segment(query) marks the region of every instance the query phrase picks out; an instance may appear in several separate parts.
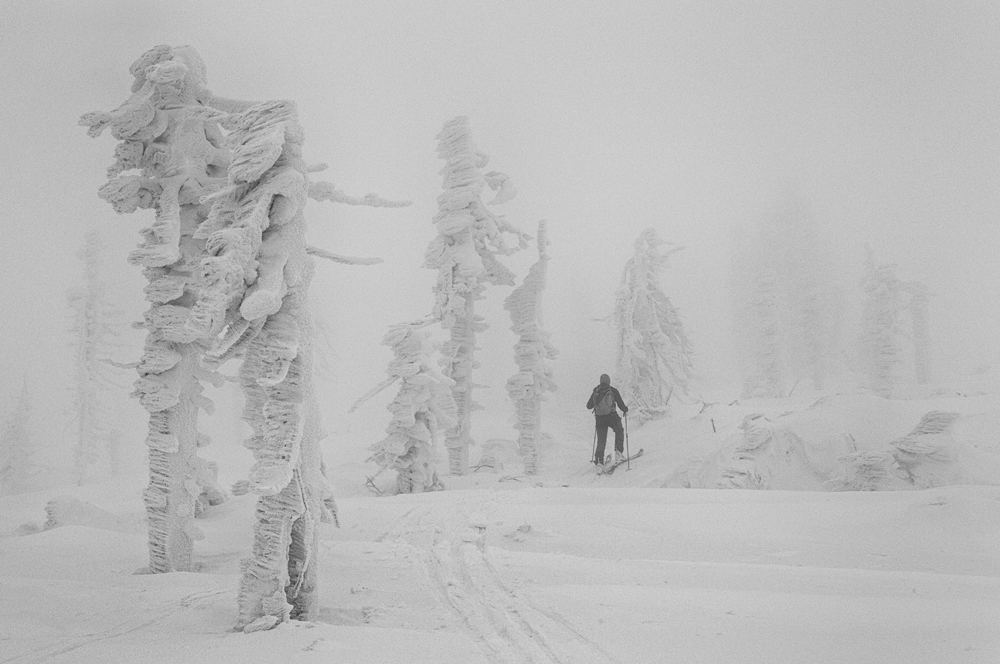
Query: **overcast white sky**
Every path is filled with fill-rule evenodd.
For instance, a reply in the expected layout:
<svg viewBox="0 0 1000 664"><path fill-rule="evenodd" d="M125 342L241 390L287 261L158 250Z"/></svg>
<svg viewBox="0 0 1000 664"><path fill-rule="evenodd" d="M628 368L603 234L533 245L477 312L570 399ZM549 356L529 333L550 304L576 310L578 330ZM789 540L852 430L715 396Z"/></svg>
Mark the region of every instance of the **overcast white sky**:
<svg viewBox="0 0 1000 664"><path fill-rule="evenodd" d="M246 99L288 98L299 103L308 160L332 165L320 176L357 195L371 191L415 201L403 210L359 210L312 202L307 209L312 243L339 253L382 256L387 264L363 269L321 264L314 285L317 309L335 344L330 391L355 397L379 380L389 355L377 345L388 324L423 316L431 307L432 272L420 269L440 186L434 136L455 115L469 115L476 142L521 190L504 212L530 233L539 218L550 220L549 325L562 356L555 369L565 397L581 399L612 360L608 330L587 320L610 313L612 293L635 236L648 225L687 249L676 256L663 284L690 329L705 376L724 375L730 367L726 279L729 227L751 222L792 183L831 232L844 266L860 265L866 241L882 260L899 262L901 278L923 280L932 288L939 371L966 370L997 357L995 341L1000 322L1000 279L997 268L1000 155L1000 3L962 1L574 2L383 2L379 0L194 2L0 0L0 208L5 236L0 246L0 382L3 414L29 366L47 409L65 417L67 395L41 386L68 380L65 292L79 280L82 268L74 255L88 226L100 228L107 242L108 271L128 320L140 317L143 278L125 259L152 213L118 216L96 196L116 143L108 136L90 140L75 122L84 111L114 108L129 95L129 64L154 44L191 45L203 56L214 93ZM510 289L494 289L484 310L493 326L482 344L504 361L514 340L499 304ZM482 378L494 386L487 399L506 400L503 366ZM521 275L534 259L533 251L508 263Z"/></svg>

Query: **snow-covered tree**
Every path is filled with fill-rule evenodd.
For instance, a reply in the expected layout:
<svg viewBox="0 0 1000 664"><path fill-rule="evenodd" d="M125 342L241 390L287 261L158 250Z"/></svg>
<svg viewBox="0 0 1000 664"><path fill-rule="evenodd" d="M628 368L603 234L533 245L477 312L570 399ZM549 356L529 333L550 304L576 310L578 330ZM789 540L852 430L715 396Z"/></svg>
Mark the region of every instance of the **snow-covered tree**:
<svg viewBox="0 0 1000 664"><path fill-rule="evenodd" d="M313 380L313 327L306 298L314 270L312 254L348 264L371 264L379 260L346 258L307 245L304 207L308 198L353 204L398 207L409 203L387 201L372 194L356 200L327 182L311 183L307 174L323 167L308 168L301 153L304 136L294 104L285 100L256 104L221 121L233 150L227 186L212 196L212 208L195 237L204 238L207 254L199 264L201 287L192 310L191 324L216 339L205 360L214 366L241 355L243 359L239 374L246 399L244 417L253 432L247 443L256 460L246 486L259 496L251 557L242 561L238 626L248 631L267 628L290 618L312 620L318 611L318 528L320 521L337 522L332 489L325 477L320 442L323 436Z"/></svg>
<svg viewBox="0 0 1000 664"><path fill-rule="evenodd" d="M74 406L77 442L74 452L74 470L79 482L117 472L118 447L121 441L121 432L113 423L111 398L113 390L119 387L115 379L116 370L108 361L114 350L120 346L115 321L118 313L113 305L108 285L101 277L102 243L99 231L92 229L85 234L85 244L79 255L84 263L84 285L69 292L67 298L73 312L72 343L75 358L74 369Z"/></svg>
<svg viewBox="0 0 1000 664"><path fill-rule="evenodd" d="M426 331L427 321L393 325L381 342L392 349L394 357L386 370L389 377L358 400L351 410L399 380L400 386L395 398L387 407L392 415L386 437L369 448L373 453L371 459L384 469L391 469L397 471L397 489L399 493L418 493L441 488L434 462L434 449L440 434L457 424L457 410L452 393L453 381L442 374L433 365L434 348Z"/></svg>
<svg viewBox="0 0 1000 664"><path fill-rule="evenodd" d="M887 398L891 397L898 378L897 367L902 360L901 339L901 318L903 303L902 284L897 275L898 266L894 264L877 264L870 250L866 262L866 272L861 284L865 297L862 312L862 328L859 340L859 354L863 369L868 378L869 386L875 394Z"/></svg>
<svg viewBox="0 0 1000 664"><path fill-rule="evenodd" d="M11 412L0 429L0 494L13 494L32 490L35 486L35 475L39 469L32 463L35 449L35 442L30 425L33 408L33 398L27 379L22 380L22 388Z"/></svg>
<svg viewBox="0 0 1000 664"><path fill-rule="evenodd" d="M101 195L123 213L150 206L157 210L153 227L144 231L146 241L130 259L146 267L148 299L153 303L144 325L149 331L136 392L150 414L151 485L148 491L152 570L180 569L190 561L190 540L198 534L191 521L200 495L216 495L207 467L194 456L195 447L208 441L195 428L198 407L211 411L211 403L201 395L201 378L223 383L213 368L233 357L244 356L239 376L247 400L244 415L253 432L247 443L257 458L246 487L259 496L251 558L242 561L238 626L247 630L265 629L291 617L309 619L317 610L318 524L321 518L336 521L332 491L324 476L319 444L322 435L312 378L312 325L305 298L313 275L313 254L348 264L374 262L343 257L306 246L304 208L307 198L376 206L405 206L375 196L349 197L330 183L310 183L307 173L324 167L307 167L302 156L303 132L291 101L241 102L214 97L205 87L204 66L192 48L159 46L144 54L132 68L135 95L112 113L90 113L81 119L95 137L107 126L124 142ZM141 175L119 176L120 172L141 167Z"/></svg>
<svg viewBox="0 0 1000 664"><path fill-rule="evenodd" d="M199 264L206 251L205 242L194 235L208 215L209 205L202 200L225 184L231 154L217 122L227 113L250 105L214 97L207 89L204 64L193 48L160 45L144 53L129 69L134 78L131 97L114 111L86 113L80 120L93 138L108 128L119 141L115 164L108 169L108 181L98 192L118 213L130 213L139 208L155 210L153 225L142 231L143 243L129 255L129 262L142 267L149 283L144 292L150 305L140 326L148 331L134 394L150 414L148 435L150 483L145 495L149 525L150 571L191 570L194 541L202 536L193 522L201 490L196 450L210 441L197 428L198 410L212 411L212 403L203 396L202 378L221 385L221 378L201 368L201 358L209 332L194 319L192 308L201 287Z"/></svg>
<svg viewBox="0 0 1000 664"><path fill-rule="evenodd" d="M744 385L742 394L743 398L784 396L802 381L809 381L814 389L822 389L826 382L826 367L835 352L839 327L838 294L831 255L821 235L821 229L815 216L794 192L763 216L735 241L733 256L732 288L736 313L735 335L742 351Z"/></svg>
<svg viewBox="0 0 1000 664"><path fill-rule="evenodd" d="M797 196L793 196L774 212L772 221L776 232L771 246L776 253L776 269L780 287L777 293L781 299L780 309L787 367L794 381L811 380L814 389L822 390L825 382L824 368L831 336L830 329L830 284L832 267L819 236L819 230L815 217Z"/></svg>
<svg viewBox="0 0 1000 664"><path fill-rule="evenodd" d="M472 400L474 359L477 333L487 328L485 322L475 312L475 301L483 298L486 284L513 286L514 274L499 262L498 256L507 255L526 246L527 236L509 223L505 218L490 211L480 197L487 186L498 193L488 204L495 205L511 200L516 192L507 175L494 171L481 173L490 159L473 144L468 118L458 117L446 123L438 137L438 155L447 162L442 170L444 192L438 196L438 212L433 220L439 233L430 243L425 254L425 267L438 270L433 315L452 336L443 348L442 372L455 382L453 392L458 411L458 423L446 435L450 472L455 475L467 473L471 430L471 413L480 406ZM512 235L518 246L508 246L505 235Z"/></svg>
<svg viewBox="0 0 1000 664"><path fill-rule="evenodd" d="M686 392L693 375L690 344L678 313L659 285L660 274L666 269L669 256L683 248L674 246L664 251L661 246L668 243L658 238L655 229L649 228L641 233L635 243L635 254L627 263L616 295L612 323L616 336L616 379L633 418L640 422L665 415L670 394L676 390Z"/></svg>
<svg viewBox="0 0 1000 664"><path fill-rule="evenodd" d="M522 283L505 299L504 308L509 311L512 322L511 330L518 334L519 340L515 347L515 362L520 370L507 381L507 390L514 404L517 420L515 427L519 433L518 442L519 450L523 457L525 473L531 475L537 471L537 461L542 434L541 427L542 405L546 392L556 389L551 369L546 361L556 358L557 351L549 341L550 334L544 327L541 306L541 296L546 284L547 265L549 260L546 221L539 221L537 233L538 261L532 265Z"/></svg>

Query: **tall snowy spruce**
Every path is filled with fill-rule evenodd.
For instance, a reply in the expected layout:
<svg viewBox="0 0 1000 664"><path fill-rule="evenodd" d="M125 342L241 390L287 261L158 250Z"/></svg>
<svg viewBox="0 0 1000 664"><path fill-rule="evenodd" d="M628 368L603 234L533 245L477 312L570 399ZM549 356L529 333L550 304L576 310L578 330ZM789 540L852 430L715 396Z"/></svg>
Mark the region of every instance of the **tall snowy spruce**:
<svg viewBox="0 0 1000 664"><path fill-rule="evenodd" d="M199 279L200 261L206 254L205 242L195 234L208 215L209 205L202 200L225 184L231 155L217 121L227 113L250 105L217 98L207 90L204 64L191 47L158 46L144 53L129 69L134 78L131 97L112 112L90 112L79 119L93 138L107 129L120 141L115 151L116 160L98 194L120 214L151 208L155 213L153 225L142 230L143 242L129 255L129 262L142 268L149 283L145 290L150 306L139 326L148 330L134 394L150 415L148 436L150 481L145 497L149 526L150 572L185 571L192 569L193 541L202 537L194 522L206 463L197 457L196 450L210 441L197 428L199 410L212 411L212 403L203 396L202 379L221 385L222 378L201 368L201 358L209 335L191 323L193 306L202 286Z"/></svg>
<svg viewBox="0 0 1000 664"><path fill-rule="evenodd" d="M419 493L442 488L434 464L434 448L442 433L457 424L457 409L452 392L454 382L434 368L433 356L435 352L426 328L428 321L393 325L381 342L392 349L394 357L386 370L389 377L358 400L351 410L399 380L400 385L395 398L387 407L392 416L386 431L387 436L369 448L373 453L371 459L382 469L391 469L397 472L397 493Z"/></svg>
<svg viewBox="0 0 1000 664"><path fill-rule="evenodd" d="M488 205L497 205L512 199L516 191L506 175L495 171L482 174L489 160L488 156L478 151L472 140L467 117L458 117L446 123L438 136L438 155L447 162L442 170L444 192L438 196L438 212L433 220L439 234L430 242L425 255L425 267L438 270L433 315L450 334L450 340L442 347L444 375L454 381L453 393L457 408L458 424L447 432L445 445L448 450L450 474L463 475L468 471L472 411L480 407L473 400L476 334L486 328L485 321L475 313L475 302L483 298L486 284L514 286L514 274L499 262L498 257L525 248L528 236L511 225L505 218L490 211L480 197L487 187L497 192ZM510 235L518 243L514 248L507 244L505 235Z"/></svg>
<svg viewBox="0 0 1000 664"><path fill-rule="evenodd" d="M626 264L615 299L612 323L616 336L616 379L633 418L639 423L662 416L667 412L669 398L675 389L685 393L693 376L690 344L677 311L660 287L659 278L667 266L668 257L683 248L674 246L664 252L660 247L668 243L658 238L655 229L648 228L641 233L635 242L635 254Z"/></svg>
<svg viewBox="0 0 1000 664"><path fill-rule="evenodd" d="M67 300L73 312L71 332L74 355L74 411L77 443L74 449L74 472L79 483L115 474L118 468L119 448L123 433L113 424L112 401L113 392L119 387L114 378L118 370L109 361L112 354L120 346L115 321L117 315L107 283L100 275L102 241L99 232L93 229L86 232L84 246L79 254L84 264L83 285L67 293Z"/></svg>
<svg viewBox="0 0 1000 664"><path fill-rule="evenodd" d="M388 201L371 194L359 199L346 195L329 182L310 182L308 174L324 167L307 167L302 155L304 136L292 101L258 103L220 120L233 154L225 187L207 197L213 206L194 237L204 240L206 252L198 268L200 288L187 327L215 340L203 361L214 367L232 358L243 357L239 376L246 400L243 416L253 432L246 444L256 457L246 487L258 496L251 557L241 561L238 628L250 631L269 628L290 618L308 620L316 617L318 606L319 522L336 523L336 508L331 487L325 478L320 442L323 437L313 378L313 328L306 297L314 273L313 255L348 264L371 264L379 260L347 258L307 245L304 207L308 199L397 208L410 203Z"/></svg>
<svg viewBox="0 0 1000 664"><path fill-rule="evenodd" d="M504 307L510 314L512 322L511 328L519 337L518 343L514 346L516 363L519 369L507 382L506 388L515 406L519 450L524 459L525 474L531 475L536 473L541 438L542 404L546 392L557 389L552 372L546 361L556 358L557 351L549 342L550 333L544 328L541 306L541 296L546 284L546 275L549 258L547 251L548 243L546 221L539 221L537 233L538 260L529 270L522 283L505 300Z"/></svg>

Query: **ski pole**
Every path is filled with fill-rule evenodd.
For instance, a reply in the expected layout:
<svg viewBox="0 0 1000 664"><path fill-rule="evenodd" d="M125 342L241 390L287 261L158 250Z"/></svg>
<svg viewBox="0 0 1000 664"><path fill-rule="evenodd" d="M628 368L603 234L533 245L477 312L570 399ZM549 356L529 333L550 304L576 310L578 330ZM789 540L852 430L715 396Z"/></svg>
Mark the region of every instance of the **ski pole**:
<svg viewBox="0 0 1000 664"><path fill-rule="evenodd" d="M629 445L627 417L627 413L628 412L624 413L625 433L626 461L627 459L627 471L630 470L630 456Z"/></svg>
<svg viewBox="0 0 1000 664"><path fill-rule="evenodd" d="M596 452L597 434L597 425L595 419L594 439L592 447L591 462L594 462Z"/></svg>

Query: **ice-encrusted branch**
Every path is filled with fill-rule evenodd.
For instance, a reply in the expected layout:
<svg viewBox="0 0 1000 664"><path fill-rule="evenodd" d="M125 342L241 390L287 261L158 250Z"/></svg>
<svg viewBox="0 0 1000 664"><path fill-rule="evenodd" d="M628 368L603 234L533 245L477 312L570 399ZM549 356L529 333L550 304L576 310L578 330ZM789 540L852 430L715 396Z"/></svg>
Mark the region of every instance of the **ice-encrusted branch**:
<svg viewBox="0 0 1000 664"><path fill-rule="evenodd" d="M355 206L399 208L412 205L412 201L405 200L401 201L386 199L374 193L369 193L359 197L349 195L334 184L329 182L316 182L310 183L308 195L312 199L318 201L327 201Z"/></svg>
<svg viewBox="0 0 1000 664"><path fill-rule="evenodd" d="M337 254L312 246L307 246L306 249L307 254L342 264L353 265L370 265L382 263L383 259L375 257L368 258L354 257L350 257Z"/></svg>

